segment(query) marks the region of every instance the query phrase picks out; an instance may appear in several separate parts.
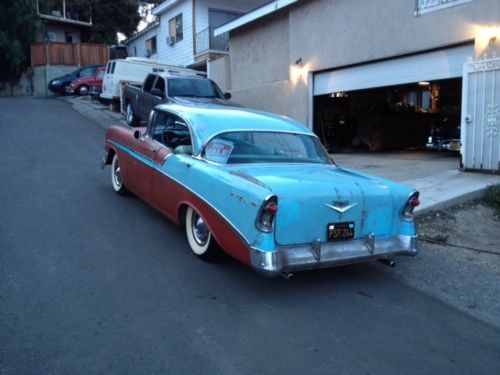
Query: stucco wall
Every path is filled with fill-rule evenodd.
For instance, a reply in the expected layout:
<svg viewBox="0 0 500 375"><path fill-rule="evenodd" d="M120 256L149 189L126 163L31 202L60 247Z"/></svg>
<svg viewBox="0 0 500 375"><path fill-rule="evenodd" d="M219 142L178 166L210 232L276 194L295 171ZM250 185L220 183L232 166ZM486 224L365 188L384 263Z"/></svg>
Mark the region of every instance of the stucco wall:
<svg viewBox="0 0 500 375"><path fill-rule="evenodd" d="M415 17L415 0L314 0L302 1L235 30L231 31L231 78L234 97L244 105L260 108L287 115L305 124L308 114L308 94L306 72L298 83L291 79L290 69L300 57L306 71L311 72L408 54L475 40L477 53L483 53L484 41L480 41L482 27L494 25L499 26L500 2L496 0L478 0Z"/></svg>
<svg viewBox="0 0 500 375"><path fill-rule="evenodd" d="M229 90L231 86L230 77L230 65L229 56L225 56L216 60L208 61L207 66L207 70L208 78L212 79L220 87L223 92L225 92Z"/></svg>

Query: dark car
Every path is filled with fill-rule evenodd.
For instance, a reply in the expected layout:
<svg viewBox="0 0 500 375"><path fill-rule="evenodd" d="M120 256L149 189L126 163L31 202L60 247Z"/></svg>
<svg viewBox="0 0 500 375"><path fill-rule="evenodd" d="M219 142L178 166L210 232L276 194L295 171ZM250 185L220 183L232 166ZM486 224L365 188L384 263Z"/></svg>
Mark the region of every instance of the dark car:
<svg viewBox="0 0 500 375"><path fill-rule="evenodd" d="M168 73L151 73L147 75L141 87L130 84L125 85L123 94L122 109L126 115L126 121L129 126L139 126L142 120L147 120L151 111L156 105L169 102L183 104L191 103L194 104L214 104L230 106L241 106L229 100L232 94L228 93L223 93L216 83L206 77L195 74L181 74L170 72Z"/></svg>
<svg viewBox="0 0 500 375"><path fill-rule="evenodd" d="M430 134L426 145L427 149L441 150L456 151L460 151L461 146L460 121L459 116L446 116L436 121L431 125Z"/></svg>
<svg viewBox="0 0 500 375"><path fill-rule="evenodd" d="M50 81L48 85L48 89L55 93L64 95L72 82L77 79L82 77L86 77L95 76L96 72L99 67L103 67L106 65L88 65L80 68L72 72L56 78Z"/></svg>

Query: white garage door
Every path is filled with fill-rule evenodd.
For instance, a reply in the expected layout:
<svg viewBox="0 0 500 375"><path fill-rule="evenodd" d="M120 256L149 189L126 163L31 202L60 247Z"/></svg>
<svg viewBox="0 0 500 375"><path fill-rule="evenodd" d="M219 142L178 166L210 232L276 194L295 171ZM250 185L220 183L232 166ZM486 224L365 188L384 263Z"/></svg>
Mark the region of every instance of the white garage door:
<svg viewBox="0 0 500 375"><path fill-rule="evenodd" d="M472 44L463 46L430 52L368 64L320 73L314 75L314 95L322 95L331 93L395 85L416 82L461 77L463 73L463 66L468 56L474 56L474 46Z"/></svg>

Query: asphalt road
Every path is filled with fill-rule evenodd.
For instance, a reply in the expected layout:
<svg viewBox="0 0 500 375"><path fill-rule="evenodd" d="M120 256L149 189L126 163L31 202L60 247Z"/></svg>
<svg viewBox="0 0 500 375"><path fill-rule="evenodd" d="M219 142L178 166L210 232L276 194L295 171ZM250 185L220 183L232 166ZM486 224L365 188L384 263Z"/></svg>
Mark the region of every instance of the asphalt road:
<svg viewBox="0 0 500 375"><path fill-rule="evenodd" d="M103 128L74 111L66 102L56 99L9 98L0 100L0 374L159 373L186 374L392 374L428 374L433 373L500 374L500 331L459 311L403 282L396 273L381 271L378 265L366 264L297 274L293 280L261 278L250 269L228 258L209 265L191 255L181 230L134 197L120 197L111 190L108 167L103 172L99 167L103 146Z"/></svg>

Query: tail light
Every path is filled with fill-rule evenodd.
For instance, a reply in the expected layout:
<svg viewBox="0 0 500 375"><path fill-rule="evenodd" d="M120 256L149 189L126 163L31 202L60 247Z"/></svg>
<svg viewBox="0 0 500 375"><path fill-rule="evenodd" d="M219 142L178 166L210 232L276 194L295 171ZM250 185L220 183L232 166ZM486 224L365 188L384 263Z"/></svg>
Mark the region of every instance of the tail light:
<svg viewBox="0 0 500 375"><path fill-rule="evenodd" d="M278 209L277 200L277 196L271 196L266 198L263 202L256 219L256 226L260 231L268 233L272 232L276 214Z"/></svg>
<svg viewBox="0 0 500 375"><path fill-rule="evenodd" d="M413 212L415 208L416 207L420 204L419 197L419 193L415 191L409 198L404 207L402 211L401 216L404 220L410 221L413 220Z"/></svg>

